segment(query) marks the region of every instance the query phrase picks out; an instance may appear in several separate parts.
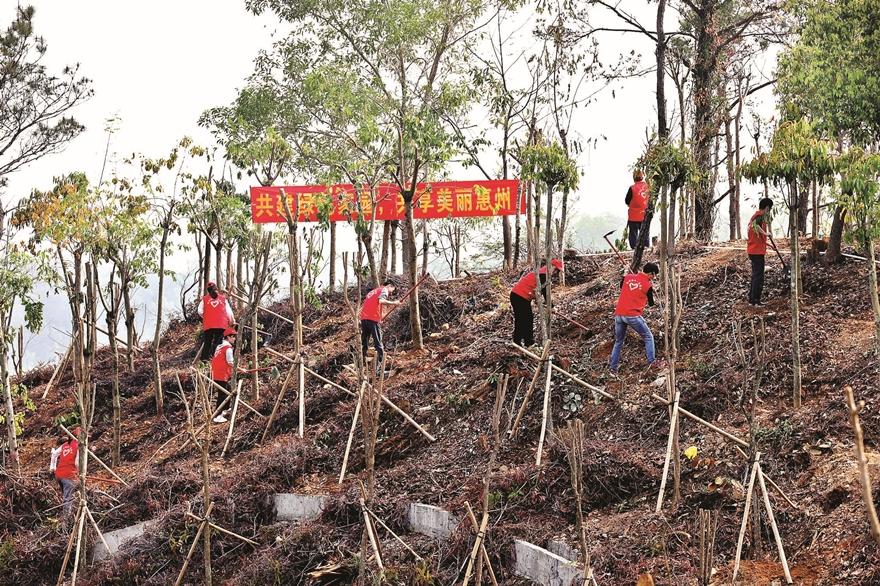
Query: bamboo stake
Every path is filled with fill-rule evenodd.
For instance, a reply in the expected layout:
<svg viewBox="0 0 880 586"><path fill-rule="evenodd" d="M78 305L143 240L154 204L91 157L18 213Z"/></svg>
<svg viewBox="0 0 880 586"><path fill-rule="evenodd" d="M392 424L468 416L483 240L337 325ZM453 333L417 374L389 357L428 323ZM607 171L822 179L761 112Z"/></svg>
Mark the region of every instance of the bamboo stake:
<svg viewBox="0 0 880 586"><path fill-rule="evenodd" d="M305 400L304 395L305 377L303 360L301 356L298 362L298 387L299 425L298 434L300 438L304 438L305 416Z"/></svg>
<svg viewBox="0 0 880 586"><path fill-rule="evenodd" d="M99 528L90 510L87 505L84 506L85 510L91 522L91 523L100 539L107 551L110 552L110 548L103 534Z"/></svg>
<svg viewBox="0 0 880 586"><path fill-rule="evenodd" d="M389 527L369 508L365 507L366 511L372 516L374 520L380 524L383 528L391 534L393 538L406 548L419 561L423 561L423 558L418 554L407 544Z"/></svg>
<svg viewBox="0 0 880 586"><path fill-rule="evenodd" d="M257 309L261 310L274 316L291 325L295 325L293 321L275 312L257 304ZM244 303L249 303L249 301L235 294L230 291L226 291L226 294Z"/></svg>
<svg viewBox="0 0 880 586"><path fill-rule="evenodd" d="M544 391L544 397L542 415L542 423L537 450L536 461L536 466L541 466L543 448L546 432L547 424L550 408L552 371L552 357L548 357L547 362L548 367L546 371L546 379Z"/></svg>
<svg viewBox="0 0 880 586"><path fill-rule="evenodd" d="M232 393L218 384L212 379L197 369L192 370L218 390L224 393L231 400L234 396ZM267 417L257 410L246 401L244 399L240 399L241 404L260 417L265 419ZM238 388L240 392L240 385Z"/></svg>
<svg viewBox="0 0 880 586"><path fill-rule="evenodd" d="M678 424L678 415L680 392L676 390L670 420L670 427L664 464L659 492L655 509L655 513L659 514L662 509L667 478L670 465L674 440Z"/></svg>
<svg viewBox="0 0 880 586"><path fill-rule="evenodd" d="M488 522L488 515L484 515L478 530L477 534L469 559L462 584L465 586L469 585L470 578L473 570L473 566L480 549L487 526ZM549 376L550 370L548 370L548 380Z"/></svg>
<svg viewBox="0 0 880 586"><path fill-rule="evenodd" d="M208 506L204 517L199 525L198 529L181 569L175 582L174 586L179 586L182 582L187 569L204 529L209 522L208 518L213 508L214 504L212 501Z"/></svg>
<svg viewBox="0 0 880 586"><path fill-rule="evenodd" d="M590 384L554 364L552 368L558 373L566 377L578 385L588 389L612 400L616 399L616 397L599 387ZM522 347L515 343L511 342L512 345L526 355L536 360L542 360L541 357Z"/></svg>
<svg viewBox="0 0 880 586"><path fill-rule="evenodd" d="M764 478L779 494L793 509L799 510L799 508L773 480L762 471Z"/></svg>
<svg viewBox="0 0 880 586"><path fill-rule="evenodd" d="M354 435L360 412L364 389L366 382L365 380L361 386L353 417L349 435L347 441L339 479L338 484L342 485L347 470L347 466Z"/></svg>
<svg viewBox="0 0 880 586"><path fill-rule="evenodd" d="M850 422L855 434L855 450L863 496L872 535L876 543L880 546L880 523L873 500L872 491L872 485L868 470L864 447L863 433L858 414L858 408L855 402L851 386L846 386L845 390Z"/></svg>
<svg viewBox="0 0 880 586"><path fill-rule="evenodd" d="M212 413L210 418L212 419L215 417L225 409L231 397L230 393ZM175 451L179 451L186 447L192 441L192 437L190 437ZM196 435L205 429L206 424L202 423L191 435ZM181 432L176 436L172 440L187 432L188 430ZM160 448L164 447L165 443ZM170 442L170 439L166 444Z"/></svg>
<svg viewBox="0 0 880 586"><path fill-rule="evenodd" d="M769 498L760 464L757 463L758 479L766 511L769 519L776 544L781 564L782 564L787 584L792 584L793 580L790 571L783 544L773 511Z"/></svg>
<svg viewBox="0 0 880 586"><path fill-rule="evenodd" d="M191 362L190 367L194 368L196 364L200 359L205 343L203 340L199 348L193 361Z"/></svg>
<svg viewBox="0 0 880 586"><path fill-rule="evenodd" d="M259 546L260 544L250 539L238 534L228 530L211 522L209 522L210 527L220 532L243 541L250 544L255 546ZM203 522L205 521L205 519L196 515L187 510L186 515L198 521Z"/></svg>
<svg viewBox="0 0 880 586"><path fill-rule="evenodd" d="M237 415L238 407L240 400L241 389L243 381L239 380L231 414L229 427L226 440L221 454L221 458L224 457L232 437Z"/></svg>
<svg viewBox="0 0 880 586"><path fill-rule="evenodd" d="M74 540L76 532L75 528L79 522L82 514L82 504L80 503L75 516L66 548L60 572L55 586L61 586L73 547Z"/></svg>
<svg viewBox="0 0 880 586"><path fill-rule="evenodd" d="M550 347L549 343L544 345L535 373L534 373L523 399L522 403L515 419L510 429L511 438L516 439L519 429L520 422L525 413L529 401L532 395L540 375L543 366L549 355Z"/></svg>
<svg viewBox="0 0 880 586"><path fill-rule="evenodd" d="M122 483L126 486L129 486L129 484L119 476L108 466L89 449L87 448L88 455L93 458L107 471L116 479ZM59 423L59 427L70 437L73 439L77 439L64 425Z"/></svg>
<svg viewBox="0 0 880 586"><path fill-rule="evenodd" d="M751 513L751 503L760 460L761 453L757 451L752 468L746 498L743 516L737 542L733 574L731 583L735 585L739 569L744 538L749 516Z"/></svg>
<svg viewBox="0 0 880 586"><path fill-rule="evenodd" d="M360 503L364 520L366 531L376 559L379 569L384 571L384 567L379 549L378 542L373 530L372 525L369 514L368 516L366 505L363 497L360 497Z"/></svg>
<svg viewBox="0 0 880 586"><path fill-rule="evenodd" d="M682 407L678 407L678 412L692 420L703 425L713 431L736 443L745 448L749 448L749 444L743 440L699 417L688 411ZM669 400L655 394L650 396L657 401L667 406L669 405Z"/></svg>
<svg viewBox="0 0 880 586"><path fill-rule="evenodd" d="M287 389L294 374L296 366L295 362L290 368L287 375L277 396L274 405L267 422L266 427L261 437L260 443L262 443L266 438L271 429L278 411L282 402Z"/></svg>
<svg viewBox="0 0 880 586"><path fill-rule="evenodd" d="M56 379L59 374L64 368L68 361L73 348L73 343L71 343L53 373L41 397L41 400L45 400Z"/></svg>
<svg viewBox="0 0 880 586"><path fill-rule="evenodd" d="M488 571L489 576L493 586L498 586L498 584L488 553L485 547L485 543L482 543L480 547L481 552L485 566ZM468 501L465 502L467 514L471 522L474 531L479 531L479 526L474 513Z"/></svg>
<svg viewBox="0 0 880 586"><path fill-rule="evenodd" d="M86 516L84 511L81 512L77 534L75 555L71 581L71 586L75 586L76 583L79 565L80 554L82 547L82 537ZM86 507L85 502L81 505L84 509Z"/></svg>

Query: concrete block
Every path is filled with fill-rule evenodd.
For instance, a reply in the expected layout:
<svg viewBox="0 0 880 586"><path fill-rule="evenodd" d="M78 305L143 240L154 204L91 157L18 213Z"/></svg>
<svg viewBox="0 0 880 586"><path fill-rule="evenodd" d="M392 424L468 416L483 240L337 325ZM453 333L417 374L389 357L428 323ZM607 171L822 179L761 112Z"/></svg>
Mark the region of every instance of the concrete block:
<svg viewBox="0 0 880 586"><path fill-rule="evenodd" d="M305 495L285 493L274 494L274 510L277 521L297 521L304 522L313 520L320 516L327 498L325 495Z"/></svg>
<svg viewBox="0 0 880 586"><path fill-rule="evenodd" d="M578 550L570 546L566 542L550 539L547 543L546 549L552 553L568 560L579 560L579 554Z"/></svg>
<svg viewBox="0 0 880 586"><path fill-rule="evenodd" d="M114 555L123 544L131 540L144 534L147 528L148 522L144 522L131 526L109 532L104 533L103 536L109 547L109 552L99 537L93 550L92 557L93 562L104 560Z"/></svg>
<svg viewBox="0 0 880 586"><path fill-rule="evenodd" d="M411 503L408 516L410 528L414 531L423 535L437 539L447 539L454 531L458 525L459 519L447 511L441 508L429 505L418 503Z"/></svg>
<svg viewBox="0 0 880 586"><path fill-rule="evenodd" d="M573 562L547 550L525 541L515 540L515 574L533 581L544 586L572 586L581 584L583 574L581 569Z"/></svg>

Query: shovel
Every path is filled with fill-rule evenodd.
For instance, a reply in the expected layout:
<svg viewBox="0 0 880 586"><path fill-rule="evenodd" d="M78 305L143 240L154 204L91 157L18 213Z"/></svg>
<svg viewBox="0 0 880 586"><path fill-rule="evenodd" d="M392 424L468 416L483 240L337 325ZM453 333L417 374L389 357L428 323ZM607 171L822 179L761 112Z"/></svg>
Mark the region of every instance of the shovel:
<svg viewBox="0 0 880 586"><path fill-rule="evenodd" d="M626 272L629 273L629 266L614 244L610 241L609 236L614 233L614 229L605 234L603 237L617 256Z"/></svg>
<svg viewBox="0 0 880 586"><path fill-rule="evenodd" d="M778 257L782 265L783 269L783 275L786 277L790 276L790 267L786 264L771 235L768 234L769 239L773 249Z"/></svg>

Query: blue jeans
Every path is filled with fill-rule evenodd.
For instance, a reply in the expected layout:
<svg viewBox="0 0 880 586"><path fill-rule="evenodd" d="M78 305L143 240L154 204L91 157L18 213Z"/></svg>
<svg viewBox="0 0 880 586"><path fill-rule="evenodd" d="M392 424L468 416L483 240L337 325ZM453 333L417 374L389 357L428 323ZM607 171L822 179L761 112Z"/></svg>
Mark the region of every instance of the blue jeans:
<svg viewBox="0 0 880 586"><path fill-rule="evenodd" d="M614 321L615 325L614 329L615 337L615 341L610 360L610 371L617 372L619 365L621 351L625 340L627 327L631 327L644 339L646 356L649 363L653 363L655 359L655 350L654 339L652 333L643 317L639 316L633 317L615 316Z"/></svg>

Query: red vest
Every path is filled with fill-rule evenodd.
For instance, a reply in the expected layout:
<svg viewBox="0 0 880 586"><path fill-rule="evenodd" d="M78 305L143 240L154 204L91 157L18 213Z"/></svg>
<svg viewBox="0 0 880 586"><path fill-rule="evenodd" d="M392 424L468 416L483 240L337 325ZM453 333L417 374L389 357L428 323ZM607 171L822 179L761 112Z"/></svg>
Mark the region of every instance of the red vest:
<svg viewBox="0 0 880 586"><path fill-rule="evenodd" d="M227 362L226 357L226 349L233 347L228 341L224 340L216 349L211 362L211 369L212 379L218 381L230 381L232 372L232 365Z"/></svg>
<svg viewBox="0 0 880 586"><path fill-rule="evenodd" d="M648 199L649 193L646 181L640 181L633 184L631 188L632 194L628 209L628 221L640 222L644 220L648 204Z"/></svg>
<svg viewBox="0 0 880 586"><path fill-rule="evenodd" d="M229 325L226 306L227 301L224 295L218 293L216 300L206 293L203 298L203 330L214 329L226 329Z"/></svg>
<svg viewBox="0 0 880 586"><path fill-rule="evenodd" d="M78 440L71 440L63 444L56 463L55 475L56 479L65 479L76 480L77 476L77 470L76 463L78 452Z"/></svg>
<svg viewBox="0 0 880 586"><path fill-rule="evenodd" d="M747 231L748 237L747 253L750 255L765 255L767 250L767 235L759 233L755 228L756 223L761 224L762 229L766 230L766 223L764 217L764 211L760 209L754 213L749 222Z"/></svg>
<svg viewBox="0 0 880 586"><path fill-rule="evenodd" d="M382 311L380 301L382 293L386 290L385 287L379 287L370 291L365 298L361 309L360 316L360 320L368 320L378 322L382 322Z"/></svg>
<svg viewBox="0 0 880 586"><path fill-rule="evenodd" d="M530 270L516 283L512 289L512 292L527 300L531 301L535 298L535 294L537 287L537 280L534 271ZM539 268L539 273L543 275L547 273L547 266Z"/></svg>
<svg viewBox="0 0 880 586"><path fill-rule="evenodd" d="M651 279L647 274L643 273L627 274L624 279L620 295L615 312L615 316L634 317L641 316L648 300L647 294L651 286Z"/></svg>

